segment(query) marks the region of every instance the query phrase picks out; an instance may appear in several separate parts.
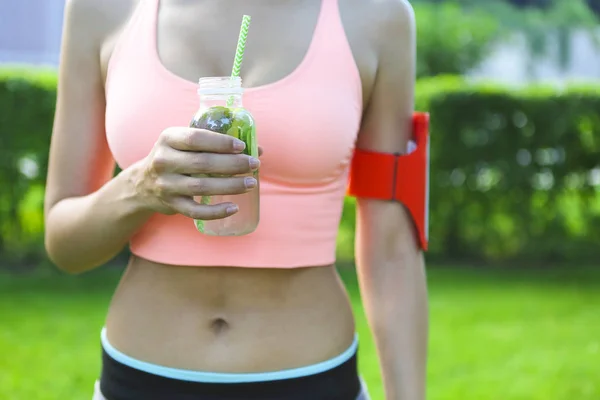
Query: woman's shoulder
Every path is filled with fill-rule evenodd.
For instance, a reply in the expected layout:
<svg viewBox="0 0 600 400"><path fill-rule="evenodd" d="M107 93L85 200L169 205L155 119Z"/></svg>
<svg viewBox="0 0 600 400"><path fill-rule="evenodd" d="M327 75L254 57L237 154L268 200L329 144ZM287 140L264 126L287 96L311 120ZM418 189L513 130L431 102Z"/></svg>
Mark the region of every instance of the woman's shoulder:
<svg viewBox="0 0 600 400"><path fill-rule="evenodd" d="M360 30L360 34L370 38L378 43L393 42L397 42L400 38L395 35L400 31L407 28L411 29L414 25L414 12L412 7L408 0L339 0L341 4L342 13L348 15L348 19L352 20L352 25Z"/></svg>
<svg viewBox="0 0 600 400"><path fill-rule="evenodd" d="M132 11L140 0L67 0L65 6L65 33L80 36L78 35L86 33L84 37L100 39L109 35L112 30L127 20Z"/></svg>
<svg viewBox="0 0 600 400"><path fill-rule="evenodd" d="M101 71L104 80L106 77L108 62L120 35L140 0L67 0L65 7L64 29L65 43L69 42L69 51L85 53L99 58Z"/></svg>
<svg viewBox="0 0 600 400"><path fill-rule="evenodd" d="M86 48L101 51L107 41L117 34L126 23L136 6L140 0L66 0L65 7L63 35L68 37L70 43L76 42L79 48Z"/></svg>

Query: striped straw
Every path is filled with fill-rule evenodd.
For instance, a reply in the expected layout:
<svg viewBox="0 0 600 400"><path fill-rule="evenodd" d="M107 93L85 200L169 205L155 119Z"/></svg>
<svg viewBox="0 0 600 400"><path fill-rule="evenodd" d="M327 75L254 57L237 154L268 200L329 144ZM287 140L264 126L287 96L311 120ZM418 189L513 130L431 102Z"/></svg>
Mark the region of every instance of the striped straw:
<svg viewBox="0 0 600 400"><path fill-rule="evenodd" d="M251 17L247 15L244 15L242 21L241 27L236 50L233 67L232 69L231 78L235 78L240 76L241 67L245 50L249 27L251 21ZM233 104L234 98L230 97L227 102L229 107Z"/></svg>
<svg viewBox="0 0 600 400"><path fill-rule="evenodd" d="M251 17L247 15L243 15L242 23L238 40L234 62L231 77L238 77L240 74L241 67L245 50L248 33L249 27L251 21Z"/></svg>

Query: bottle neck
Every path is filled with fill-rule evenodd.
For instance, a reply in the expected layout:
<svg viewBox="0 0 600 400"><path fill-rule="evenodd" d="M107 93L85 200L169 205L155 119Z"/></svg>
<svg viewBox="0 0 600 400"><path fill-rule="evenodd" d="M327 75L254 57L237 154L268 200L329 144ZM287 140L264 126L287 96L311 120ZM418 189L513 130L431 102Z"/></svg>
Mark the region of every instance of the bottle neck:
<svg viewBox="0 0 600 400"><path fill-rule="evenodd" d="M198 94L200 98L200 106L203 107L224 106L237 108L242 106L242 93L243 95L242 81L240 77L207 77L199 79L198 88Z"/></svg>
<svg viewBox="0 0 600 400"><path fill-rule="evenodd" d="M217 106L222 106L226 107L239 108L243 107L242 96L241 94L217 94L219 95L211 94L199 94L200 102L200 107L205 108Z"/></svg>

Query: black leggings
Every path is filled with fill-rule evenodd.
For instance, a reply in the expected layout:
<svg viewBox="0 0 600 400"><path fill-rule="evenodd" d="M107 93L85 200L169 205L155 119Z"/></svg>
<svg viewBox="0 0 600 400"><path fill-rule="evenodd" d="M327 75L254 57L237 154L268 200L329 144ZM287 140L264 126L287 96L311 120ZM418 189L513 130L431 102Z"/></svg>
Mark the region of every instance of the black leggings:
<svg viewBox="0 0 600 400"><path fill-rule="evenodd" d="M107 400L265 400L355 400L361 396L361 383L358 375L356 354L342 364L324 372L303 377L272 381L245 383L213 383L193 382L163 377L138 370L118 362L112 358L103 349L102 356L103 363L100 383L100 391Z"/></svg>

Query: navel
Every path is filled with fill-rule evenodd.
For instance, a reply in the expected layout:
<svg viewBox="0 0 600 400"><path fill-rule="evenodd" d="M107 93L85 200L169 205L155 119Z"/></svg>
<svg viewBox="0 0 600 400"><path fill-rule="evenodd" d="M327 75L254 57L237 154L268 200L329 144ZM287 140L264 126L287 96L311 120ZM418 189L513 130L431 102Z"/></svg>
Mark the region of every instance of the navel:
<svg viewBox="0 0 600 400"><path fill-rule="evenodd" d="M212 331L217 335L219 335L223 334L229 330L230 326L228 322L225 319L221 318L216 318L211 321L211 322L210 326Z"/></svg>

